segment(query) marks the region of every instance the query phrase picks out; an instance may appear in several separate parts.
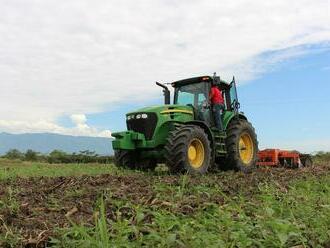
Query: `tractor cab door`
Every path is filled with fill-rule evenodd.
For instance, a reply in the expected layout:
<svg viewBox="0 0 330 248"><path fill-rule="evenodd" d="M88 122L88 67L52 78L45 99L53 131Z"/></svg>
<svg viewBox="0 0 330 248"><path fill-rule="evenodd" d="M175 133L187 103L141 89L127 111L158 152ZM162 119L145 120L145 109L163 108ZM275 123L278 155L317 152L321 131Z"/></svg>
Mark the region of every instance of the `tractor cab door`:
<svg viewBox="0 0 330 248"><path fill-rule="evenodd" d="M230 110L235 112L237 113L239 109L240 105L238 101L238 99L236 85L235 79L233 77L233 80L230 84L230 88L229 92L230 98Z"/></svg>

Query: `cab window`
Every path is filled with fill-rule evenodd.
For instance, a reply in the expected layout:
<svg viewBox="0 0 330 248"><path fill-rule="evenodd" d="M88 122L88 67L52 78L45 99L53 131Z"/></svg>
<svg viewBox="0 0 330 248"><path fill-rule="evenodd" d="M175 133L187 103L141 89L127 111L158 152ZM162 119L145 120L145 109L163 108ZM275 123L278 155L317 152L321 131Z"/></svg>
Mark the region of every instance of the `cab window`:
<svg viewBox="0 0 330 248"><path fill-rule="evenodd" d="M195 107L202 105L202 103L206 100L207 100L209 92L209 84L205 82L201 82L199 83L191 84L182 86L175 89L175 95L174 104L187 105L189 104L194 106Z"/></svg>
<svg viewBox="0 0 330 248"><path fill-rule="evenodd" d="M194 94L193 94L189 92L184 92L184 91L179 93L178 103L177 104L185 105L189 104L193 104L194 100Z"/></svg>

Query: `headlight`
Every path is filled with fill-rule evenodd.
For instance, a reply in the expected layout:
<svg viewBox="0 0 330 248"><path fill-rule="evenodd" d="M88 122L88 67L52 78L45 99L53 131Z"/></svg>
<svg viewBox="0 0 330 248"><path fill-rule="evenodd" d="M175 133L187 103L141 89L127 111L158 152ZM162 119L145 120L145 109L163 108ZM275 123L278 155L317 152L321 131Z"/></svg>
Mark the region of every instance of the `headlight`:
<svg viewBox="0 0 330 248"><path fill-rule="evenodd" d="M128 120L134 119L134 115L128 115L127 117L127 121Z"/></svg>
<svg viewBox="0 0 330 248"><path fill-rule="evenodd" d="M148 118L148 114L146 113L141 113L134 115L135 114L131 115L126 116L126 119L129 120L135 119L139 119L143 118L141 119L146 119Z"/></svg>

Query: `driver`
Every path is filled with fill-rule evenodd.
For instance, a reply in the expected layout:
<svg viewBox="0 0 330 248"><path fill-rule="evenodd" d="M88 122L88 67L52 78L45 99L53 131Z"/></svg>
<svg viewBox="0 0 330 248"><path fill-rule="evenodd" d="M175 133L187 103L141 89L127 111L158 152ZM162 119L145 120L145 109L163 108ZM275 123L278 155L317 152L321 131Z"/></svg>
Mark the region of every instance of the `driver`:
<svg viewBox="0 0 330 248"><path fill-rule="evenodd" d="M216 127L220 130L223 131L222 117L222 111L223 111L225 107L224 105L224 101L221 90L217 87L217 82L216 84L213 80L209 95L209 99L214 115L214 119Z"/></svg>

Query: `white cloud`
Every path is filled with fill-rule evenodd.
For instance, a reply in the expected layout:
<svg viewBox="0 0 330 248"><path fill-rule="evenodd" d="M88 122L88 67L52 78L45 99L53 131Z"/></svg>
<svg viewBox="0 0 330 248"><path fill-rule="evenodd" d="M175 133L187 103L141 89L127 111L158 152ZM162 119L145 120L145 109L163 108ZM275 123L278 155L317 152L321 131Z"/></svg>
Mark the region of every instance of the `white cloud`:
<svg viewBox="0 0 330 248"><path fill-rule="evenodd" d="M81 125L85 125L87 120L86 116L83 114L73 114L72 116L71 114L71 119L73 123L74 123L78 126Z"/></svg>
<svg viewBox="0 0 330 248"><path fill-rule="evenodd" d="M87 121L87 119L85 115L83 114L73 114L72 116L71 114L71 119L75 126L74 128L68 128L66 129L66 133L74 135L96 136L101 137L111 137L111 131L109 130L101 130L101 131L95 128L90 126L86 123Z"/></svg>
<svg viewBox="0 0 330 248"><path fill-rule="evenodd" d="M44 132L58 133L63 134L77 136L83 136L106 137L111 137L111 130L99 130L95 128L90 126L86 123L87 119L85 115L81 114L75 114L70 117L75 126L70 128L66 128L56 124L50 121L41 120L33 121L22 121L4 120L0 120L0 130L8 132L16 133L39 132L41 133Z"/></svg>
<svg viewBox="0 0 330 248"><path fill-rule="evenodd" d="M200 74L211 74L214 70L227 77L234 73L241 81L248 80L257 76L284 60L308 52L310 44L320 44L330 41L330 28L329 1L323 0L264 1L260 0L250 1L245 0L231 1L165 0L161 1L145 0L140 1L118 0L70 0L66 1L44 0L0 0L0 108L1 132L8 126L14 132L45 130L63 132L67 129L58 125L56 121L59 116L70 116L75 113L92 113L108 110L106 107L119 105L123 102L145 100L160 91L153 85L153 81L168 81ZM73 118L78 128L87 131L86 120ZM259 56L271 51L274 56Z"/></svg>

